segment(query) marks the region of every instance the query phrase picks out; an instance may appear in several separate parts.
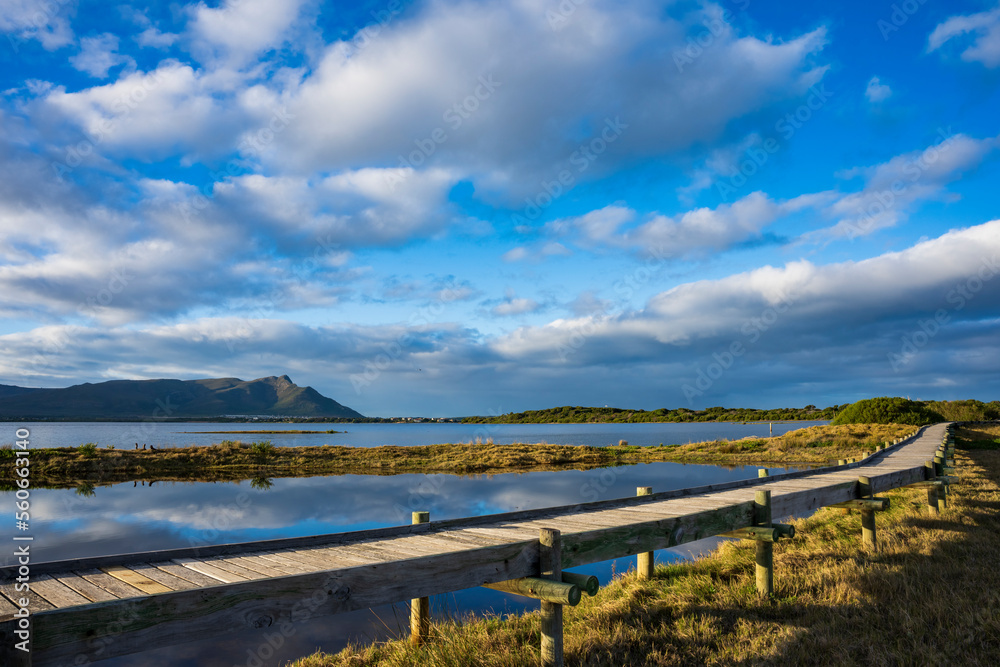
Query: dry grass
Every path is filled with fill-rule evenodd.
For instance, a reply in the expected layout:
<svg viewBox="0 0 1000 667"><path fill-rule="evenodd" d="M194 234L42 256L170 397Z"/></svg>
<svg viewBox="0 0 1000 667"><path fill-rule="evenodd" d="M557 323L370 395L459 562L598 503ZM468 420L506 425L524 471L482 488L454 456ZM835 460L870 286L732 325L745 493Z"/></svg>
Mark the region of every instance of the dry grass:
<svg viewBox="0 0 1000 667"><path fill-rule="evenodd" d="M566 664L602 666L675 665L997 665L1000 640L1000 450L959 450L956 461L961 481L940 517L927 516L925 491L903 489L889 494L893 507L877 517L880 551L871 554L860 547L860 516L824 509L808 519L795 521L797 538L775 545L775 598L759 600L754 589L752 544L726 542L715 555L689 565L659 566L651 581L640 581L630 574L617 579L577 607L565 609ZM316 654L293 663L295 667L426 666L525 666L538 664L539 620L535 613L503 619L490 618L433 625L430 644L415 649L405 640L364 647L351 647L336 655Z"/></svg>
<svg viewBox="0 0 1000 667"><path fill-rule="evenodd" d="M826 464L840 459L859 458L874 452L877 446L915 432L917 427L895 424L851 424L835 426L825 425L795 430L774 438L749 438L732 441L718 441L683 445L672 448L669 460L688 462L761 464L772 463L811 463Z"/></svg>

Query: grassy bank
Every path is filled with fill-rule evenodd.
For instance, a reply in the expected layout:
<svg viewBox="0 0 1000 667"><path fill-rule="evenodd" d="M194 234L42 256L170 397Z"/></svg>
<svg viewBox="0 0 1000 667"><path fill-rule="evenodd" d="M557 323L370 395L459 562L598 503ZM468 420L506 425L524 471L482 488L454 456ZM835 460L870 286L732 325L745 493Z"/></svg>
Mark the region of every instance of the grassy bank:
<svg viewBox="0 0 1000 667"><path fill-rule="evenodd" d="M877 517L880 551L874 554L860 549L860 514L841 515L837 510L822 510L807 519L795 520L796 538L775 544L775 598L760 600L755 593L753 544L726 542L713 556L686 565L657 566L653 580L640 581L630 574L618 578L578 606L565 608L566 665L785 665L789 664L864 665L930 664L994 665L1000 650L1000 568L996 568L1000 532L1000 428L987 429L968 429L958 434L957 470L961 481L940 517L927 516L925 491L904 489L888 493L893 506ZM364 665L447 667L537 665L540 621L535 613L507 618L471 619L432 625L430 643L417 649L404 640L364 647L351 647L335 655L317 654L292 663L296 667L360 667Z"/></svg>
<svg viewBox="0 0 1000 667"><path fill-rule="evenodd" d="M382 474L427 473L480 474L550 470L581 469L665 461L737 465L750 464L825 464L838 459L864 456L874 450L877 445L913 431L913 427L898 425L848 425L839 427L821 426L798 430L773 438L720 441L674 446L637 447L624 444L607 447L531 444L496 445L490 442L402 447L390 446L368 448L337 446L303 447L275 447L268 441L249 443L228 440L217 445L149 450L100 448L96 443L73 448L41 448L30 451L33 486L74 487L82 483L103 484L131 481L222 481L258 478L344 474ZM13 479L14 451L0 449L0 478Z"/></svg>

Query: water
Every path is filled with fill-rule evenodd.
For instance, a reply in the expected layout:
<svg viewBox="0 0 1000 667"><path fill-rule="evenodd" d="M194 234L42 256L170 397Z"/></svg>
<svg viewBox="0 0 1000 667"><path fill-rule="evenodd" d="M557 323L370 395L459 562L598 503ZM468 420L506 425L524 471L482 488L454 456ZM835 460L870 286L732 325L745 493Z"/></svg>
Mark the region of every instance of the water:
<svg viewBox="0 0 1000 667"><path fill-rule="evenodd" d="M437 520L632 496L637 486L651 486L657 491L756 477L756 468L654 463L595 470L496 474L488 476L422 475L372 476L348 475L271 480L267 483L167 483L98 485L90 497L71 490L32 489L32 552L39 561L370 529L409 523L411 510L426 510ZM316 650L337 651L349 642L368 642L408 631L405 603L303 622L287 637L251 630L101 662L106 667L225 665L278 665ZM507 425L487 427L496 442L545 441L572 444L610 444L624 438L637 445L766 434L768 425L712 424L643 424L639 425ZM444 424L346 424L355 445L424 444L474 439L478 425ZM30 423L32 447L120 442L136 424L74 423ZM537 608L538 602L479 588L431 598L432 613L437 619L469 613L505 613ZM187 443L176 430L235 430L293 428L299 425L157 424L160 447ZM634 567L634 557L578 568L607 582L613 574ZM657 551L657 560L664 563L713 546L716 540L688 545L688 550ZM324 444L301 441L302 436L265 436L280 444ZM0 504L13 507L12 493L1 493ZM805 425L774 425L777 432ZM9 565L11 556L4 554L0 561Z"/></svg>
<svg viewBox="0 0 1000 667"><path fill-rule="evenodd" d="M22 427L31 430L32 447L78 446L92 441L102 447L133 448L135 443L166 447L214 444L226 439L252 441L267 439L277 446L344 445L362 447L386 445L414 445L469 442L479 438L502 444L517 442L604 446L626 439L632 445L680 444L718 439L734 439L751 436L762 437L769 435L769 423L729 423L723 422L623 424L464 424L448 423L388 424L384 423L332 424L156 422L31 422L0 424L0 445L13 443L15 430ZM300 430L324 431L328 430L347 431L334 434L222 434L221 431L268 431ZM805 427L829 423L824 421L773 423L774 436ZM196 431L210 431L215 433L192 433Z"/></svg>

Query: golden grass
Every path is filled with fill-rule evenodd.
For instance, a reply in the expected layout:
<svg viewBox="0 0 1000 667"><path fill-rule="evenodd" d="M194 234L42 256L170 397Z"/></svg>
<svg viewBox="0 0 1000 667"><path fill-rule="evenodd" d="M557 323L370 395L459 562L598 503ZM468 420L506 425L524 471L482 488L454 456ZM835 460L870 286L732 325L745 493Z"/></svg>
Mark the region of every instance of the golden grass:
<svg viewBox="0 0 1000 667"><path fill-rule="evenodd" d="M859 458L874 452L877 446L916 432L916 427L896 424L850 424L837 426L825 425L795 430L774 438L749 438L731 441L717 441L675 446L672 450L669 460L680 462L746 464L786 463L809 463L826 464L840 459Z"/></svg>
<svg viewBox="0 0 1000 667"><path fill-rule="evenodd" d="M916 430L910 425L846 425L808 427L773 438L752 438L681 445L641 447L622 444L603 447L519 443L499 445L491 442L414 446L350 447L344 446L274 447L269 444L226 441L215 445L145 450L100 448L88 445L75 448L40 448L32 451L32 481L35 486L70 487L83 483L106 484L128 481L231 481L254 478L349 474L380 474L427 473L480 474L578 469L667 461L732 465L761 464L825 464L844 458L862 457L874 451L877 445ZM0 450L0 475L13 480L13 452Z"/></svg>
<svg viewBox="0 0 1000 667"><path fill-rule="evenodd" d="M940 516L927 515L925 491L904 489L889 493L893 507L877 516L880 550L874 554L860 548L860 514L843 515L835 510L822 510L809 518L795 521L797 538L775 544L775 598L763 601L756 596L753 571L754 549L751 543L727 542L711 557L685 565L657 566L653 580L641 581L630 573L611 582L594 598L586 598L579 606L565 609L566 664L583 666L696 665L997 665L1000 640L1000 451L975 449L957 452L957 468L961 480ZM368 665L441 667L522 666L538 664L539 620L536 612L507 618L468 619L433 625L429 644L415 649L405 639L369 646L352 646L335 655L317 654L291 663L296 667L359 667Z"/></svg>

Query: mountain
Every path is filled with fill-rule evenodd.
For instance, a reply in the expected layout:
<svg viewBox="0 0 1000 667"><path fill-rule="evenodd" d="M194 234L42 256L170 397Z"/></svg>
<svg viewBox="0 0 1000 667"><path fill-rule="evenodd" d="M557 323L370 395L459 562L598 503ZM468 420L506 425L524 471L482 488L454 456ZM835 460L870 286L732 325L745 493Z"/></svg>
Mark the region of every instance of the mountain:
<svg viewBox="0 0 1000 667"><path fill-rule="evenodd" d="M244 381L237 378L224 378L183 381L174 379L109 381L95 384L87 383L59 389L36 389L0 385L0 419L70 419L198 418L240 415L351 418L364 418L361 414L322 395L313 388L296 386L287 375Z"/></svg>

